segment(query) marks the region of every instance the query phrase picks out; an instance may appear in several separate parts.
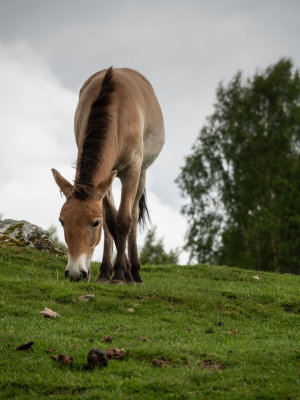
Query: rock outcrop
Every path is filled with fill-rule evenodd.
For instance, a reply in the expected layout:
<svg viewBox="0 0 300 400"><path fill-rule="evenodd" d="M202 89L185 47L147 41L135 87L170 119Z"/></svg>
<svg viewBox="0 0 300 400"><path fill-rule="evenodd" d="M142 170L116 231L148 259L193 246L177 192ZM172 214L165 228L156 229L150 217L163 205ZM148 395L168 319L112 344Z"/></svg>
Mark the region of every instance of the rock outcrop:
<svg viewBox="0 0 300 400"><path fill-rule="evenodd" d="M24 220L18 221L10 219L6 219L1 221L0 222L0 246L10 246L27 247L34 248L41 251L46 251L56 255L63 256L66 254L64 250L57 245L50 237L48 232L39 227Z"/></svg>

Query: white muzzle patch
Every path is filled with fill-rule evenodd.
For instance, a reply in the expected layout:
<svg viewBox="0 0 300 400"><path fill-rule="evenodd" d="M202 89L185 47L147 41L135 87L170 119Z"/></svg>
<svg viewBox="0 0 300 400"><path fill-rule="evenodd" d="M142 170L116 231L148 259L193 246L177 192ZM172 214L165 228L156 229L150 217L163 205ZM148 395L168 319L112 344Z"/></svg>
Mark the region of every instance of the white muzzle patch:
<svg viewBox="0 0 300 400"><path fill-rule="evenodd" d="M81 279L85 281L89 281L90 279L90 264L91 258L86 256L85 254L82 254L79 258L75 260L69 255L68 256L68 262L67 266L65 270L65 276L66 278L70 277L70 280L76 281L80 281Z"/></svg>

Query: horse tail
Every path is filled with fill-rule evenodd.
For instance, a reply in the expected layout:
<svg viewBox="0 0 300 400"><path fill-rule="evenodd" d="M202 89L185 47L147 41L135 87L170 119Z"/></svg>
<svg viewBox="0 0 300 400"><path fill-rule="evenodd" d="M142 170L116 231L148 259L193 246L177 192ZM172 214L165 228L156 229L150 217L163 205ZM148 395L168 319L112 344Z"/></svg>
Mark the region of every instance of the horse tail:
<svg viewBox="0 0 300 400"><path fill-rule="evenodd" d="M150 223L151 222L149 212L149 210L147 206L146 189L144 189L144 191L139 201L139 225L143 228L144 228L147 222L147 219Z"/></svg>

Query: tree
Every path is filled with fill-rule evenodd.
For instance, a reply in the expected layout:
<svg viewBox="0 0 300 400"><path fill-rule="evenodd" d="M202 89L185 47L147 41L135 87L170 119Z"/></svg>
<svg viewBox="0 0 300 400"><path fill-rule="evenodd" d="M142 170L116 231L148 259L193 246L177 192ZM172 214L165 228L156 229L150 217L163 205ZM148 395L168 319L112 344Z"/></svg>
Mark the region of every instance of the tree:
<svg viewBox="0 0 300 400"><path fill-rule="evenodd" d="M299 74L289 59L281 59L278 63L246 80L238 72L227 86L221 83L216 91L217 99L213 112L203 127L176 181L182 193L189 201L181 211L187 216L189 227L185 248L190 251L191 258L199 262L217 263L264 270L300 273L300 83Z"/></svg>
<svg viewBox="0 0 300 400"><path fill-rule="evenodd" d="M178 249L172 250L168 253L165 251L163 241L162 239L156 239L156 227L151 228L153 229L149 229L149 230L145 238L144 244L140 252L140 262L142 265L149 264L155 265L164 264L178 264L179 253Z"/></svg>

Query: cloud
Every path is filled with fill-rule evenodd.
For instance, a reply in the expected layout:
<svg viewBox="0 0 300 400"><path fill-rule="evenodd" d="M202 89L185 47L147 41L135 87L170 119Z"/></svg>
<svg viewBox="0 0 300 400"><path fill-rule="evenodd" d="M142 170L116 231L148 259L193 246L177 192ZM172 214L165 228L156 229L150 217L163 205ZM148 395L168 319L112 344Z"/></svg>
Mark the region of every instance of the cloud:
<svg viewBox="0 0 300 400"><path fill-rule="evenodd" d="M162 202L159 197L154 194L153 192L149 192L147 196L148 203L150 214L151 221L153 225L157 226L157 236L158 238L162 237L165 247L169 251L177 247L182 248L183 244L183 235L187 228L187 224L185 218L176 210L171 206L167 204ZM180 255L179 259L181 264L187 263L188 258L188 254L181 249L179 255Z"/></svg>
<svg viewBox="0 0 300 400"><path fill-rule="evenodd" d="M44 227L48 227L51 222L57 220L58 208L54 211L59 202L58 192L51 176L50 167L70 165L74 161L76 153L72 122L77 99L77 95L69 90L62 87L41 58L37 56L25 42L18 42L11 46L0 42L0 74L1 78L0 117L0 163L1 173L0 182L1 186L0 211L5 217L16 218L25 218Z"/></svg>
<svg viewBox="0 0 300 400"><path fill-rule="evenodd" d="M75 172L71 165L76 159L77 151L73 131L73 120L78 94L64 87L54 75L43 58L35 53L29 45L22 40L10 45L0 42L0 171L0 213L4 218L25 219L46 229L52 224L57 226L59 235L62 239L62 229L57 222L60 209L65 199L59 196L59 191L52 177L50 169L55 166L69 181L73 181ZM153 221L158 227L158 235L164 237L167 249L181 246L184 226L183 220L180 214L170 206L163 203L155 194L149 191L149 205L152 212ZM120 185L116 184L116 197L120 196ZM100 259L99 250L95 250L95 258ZM143 239L144 235L140 235L139 244Z"/></svg>
<svg viewBox="0 0 300 400"><path fill-rule="evenodd" d="M263 68L284 56L291 56L299 64L300 56L298 43L300 3L291 2L288 7L278 0L242 2L236 0L218 1L191 0L186 2L178 0L153 1L137 0L120 1L88 0L81 2L68 0L63 2L43 2L14 0L0 5L0 35L11 40L19 37L26 38L37 52L42 55L56 76L68 87L77 92L83 81L94 72L110 65L134 67L144 74L152 83L163 110L166 130L166 146L150 171L148 181L149 188L165 202L179 210L182 201L174 181L202 126L206 116L211 113L217 85L221 80L227 81L240 69L252 75L257 67Z"/></svg>

